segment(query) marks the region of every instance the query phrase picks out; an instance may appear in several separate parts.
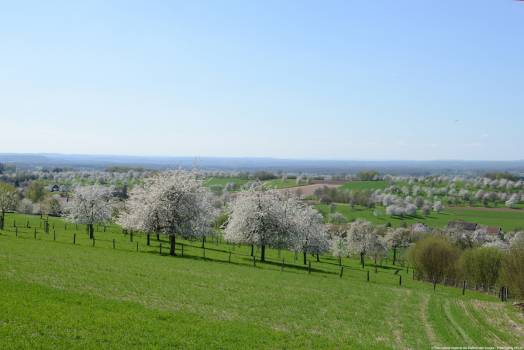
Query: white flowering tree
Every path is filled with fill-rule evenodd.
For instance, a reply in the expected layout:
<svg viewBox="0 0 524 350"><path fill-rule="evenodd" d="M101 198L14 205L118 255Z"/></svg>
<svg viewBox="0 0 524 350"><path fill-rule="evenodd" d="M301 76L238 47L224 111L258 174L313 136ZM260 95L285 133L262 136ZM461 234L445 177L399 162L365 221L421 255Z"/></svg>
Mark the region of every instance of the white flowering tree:
<svg viewBox="0 0 524 350"><path fill-rule="evenodd" d="M367 247L367 254L373 258L376 266L378 260L382 261L382 260L387 254L387 243L384 237L378 234L376 230L374 234L368 236Z"/></svg>
<svg viewBox="0 0 524 350"><path fill-rule="evenodd" d="M130 196L126 203L126 207L117 221L125 228L148 232L162 233L168 235L170 239L170 255L176 255L176 236L180 235L187 238L195 238L204 237L210 233L217 211L212 204L212 194L203 184L197 173L181 170L160 173L150 178L146 178L143 184L134 188L130 192Z"/></svg>
<svg viewBox="0 0 524 350"><path fill-rule="evenodd" d="M0 230L4 230L5 217L5 213L10 210L14 210L17 206L18 202L18 194L15 187L6 183L0 182Z"/></svg>
<svg viewBox="0 0 524 350"><path fill-rule="evenodd" d="M517 205L519 201L519 197L518 194L514 194L505 202L505 206L509 208L513 208Z"/></svg>
<svg viewBox="0 0 524 350"><path fill-rule="evenodd" d="M393 265L395 265L397 256L397 249L400 248L408 247L411 241L411 233L409 229L403 228L396 228L392 229L389 229L385 236L385 240L388 246L393 249Z"/></svg>
<svg viewBox="0 0 524 350"><path fill-rule="evenodd" d="M351 254L360 254L360 261L363 268L364 266L364 258L367 253L371 251L372 246L376 240L376 230L373 224L365 220L358 219L352 223L348 226L347 237L348 249Z"/></svg>
<svg viewBox="0 0 524 350"><path fill-rule="evenodd" d="M330 241L330 250L333 255L333 256L337 257L339 261L339 265L342 265L342 257L344 257L348 255L349 254L348 245L346 238L341 236L342 235L334 235Z"/></svg>
<svg viewBox="0 0 524 350"><path fill-rule="evenodd" d="M436 201L433 205L433 210L438 213L442 212L443 208L442 202L440 201Z"/></svg>
<svg viewBox="0 0 524 350"><path fill-rule="evenodd" d="M290 234L291 248L296 252L302 252L304 266L307 262L307 253L316 254L318 262L319 260L319 254L328 250L329 248L329 241L322 215L316 210L310 206L299 203L297 201L289 200L289 204L287 208L291 217L291 230Z"/></svg>
<svg viewBox="0 0 524 350"><path fill-rule="evenodd" d="M236 243L243 243L260 246L261 250L261 261L265 261L265 250L266 246L276 246L280 247L288 245L289 240L289 236L293 226L291 219L292 210L288 208L290 201L279 191L270 189L265 190L259 186L239 193L230 208L229 220L225 230L224 238L228 241Z"/></svg>
<svg viewBox="0 0 524 350"><path fill-rule="evenodd" d="M94 228L94 224L103 224L109 222L112 216L113 202L110 188L98 185L94 185L92 186L80 186L75 188L72 200L69 202L68 213L68 219L75 223L87 225L87 229L91 240L93 238Z"/></svg>
<svg viewBox="0 0 524 350"><path fill-rule="evenodd" d="M18 212L26 214L32 214L34 210L34 204L30 199L26 198L25 198L21 200L18 206Z"/></svg>

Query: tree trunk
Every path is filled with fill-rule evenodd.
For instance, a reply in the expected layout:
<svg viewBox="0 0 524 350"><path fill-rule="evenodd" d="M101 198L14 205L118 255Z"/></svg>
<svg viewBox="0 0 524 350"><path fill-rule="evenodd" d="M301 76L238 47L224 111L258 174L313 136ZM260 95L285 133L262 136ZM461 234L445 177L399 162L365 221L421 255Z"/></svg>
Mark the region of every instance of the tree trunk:
<svg viewBox="0 0 524 350"><path fill-rule="evenodd" d="M362 267L363 269L364 267L364 254L362 251L360 254L360 259Z"/></svg>
<svg viewBox="0 0 524 350"><path fill-rule="evenodd" d="M396 247L393 247L393 265L395 265L396 261L396 256L397 250L396 252Z"/></svg>
<svg viewBox="0 0 524 350"><path fill-rule="evenodd" d="M175 245L176 247L176 240L175 235L170 235L170 255L172 256L176 256Z"/></svg>
<svg viewBox="0 0 524 350"><path fill-rule="evenodd" d="M87 225L88 229L89 237L91 239L93 239L93 232L94 232L93 228L93 224L89 224Z"/></svg>
<svg viewBox="0 0 524 350"><path fill-rule="evenodd" d="M261 261L264 262L265 260L265 245L261 245Z"/></svg>
<svg viewBox="0 0 524 350"><path fill-rule="evenodd" d="M251 248L251 256L254 256L254 246L252 243Z"/></svg>
<svg viewBox="0 0 524 350"><path fill-rule="evenodd" d="M160 240L160 236L159 233L156 233L156 240L159 241Z"/></svg>
<svg viewBox="0 0 524 350"><path fill-rule="evenodd" d="M0 217L0 230L3 230L4 228L5 212L2 210Z"/></svg>
<svg viewBox="0 0 524 350"><path fill-rule="evenodd" d="M316 261L319 262L320 262L319 257L319 253L316 253Z"/></svg>
<svg viewBox="0 0 524 350"><path fill-rule="evenodd" d="M307 263L307 254L305 250L303 253L303 264L306 265Z"/></svg>
<svg viewBox="0 0 524 350"><path fill-rule="evenodd" d="M147 246L150 246L150 235L148 232L147 237Z"/></svg>
<svg viewBox="0 0 524 350"><path fill-rule="evenodd" d="M204 237L206 236L202 237L202 247L204 250L205 247L206 237Z"/></svg>

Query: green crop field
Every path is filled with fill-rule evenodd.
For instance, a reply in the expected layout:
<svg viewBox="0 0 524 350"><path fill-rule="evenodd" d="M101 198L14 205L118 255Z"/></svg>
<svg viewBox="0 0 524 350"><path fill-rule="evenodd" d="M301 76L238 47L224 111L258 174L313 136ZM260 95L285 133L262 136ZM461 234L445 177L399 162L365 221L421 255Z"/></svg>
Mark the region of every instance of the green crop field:
<svg viewBox="0 0 524 350"><path fill-rule="evenodd" d="M224 187L229 183L233 183L239 186L239 187L245 184L254 180L243 179L239 178L231 177L211 177L213 178L206 179L204 183L207 187L215 186L219 186ZM266 187L270 188L274 188L278 189L285 188L297 187L298 186L295 179L288 179L284 180L280 179L276 179L272 180L268 180L263 182Z"/></svg>
<svg viewBox="0 0 524 350"><path fill-rule="evenodd" d="M380 207L372 209L357 206L353 208L346 204L336 204L336 211L341 213L350 221L357 219L364 219L377 224L385 224L389 222L393 226L398 227L404 223L409 225L417 222L424 223L431 227L440 228L446 226L449 221L462 220L489 226L501 227L505 231L524 228L524 210L491 210L462 207L450 207L439 213L432 212L429 216L424 216L421 212L416 216L399 217L386 215L384 208ZM326 217L330 210L329 205L323 204L315 206Z"/></svg>
<svg viewBox="0 0 524 350"><path fill-rule="evenodd" d="M290 188L300 186L298 185L297 184L296 179L285 179L287 180L279 179L276 179L272 180L268 180L263 183L269 188L275 188L279 189L284 188Z"/></svg>
<svg viewBox="0 0 524 350"><path fill-rule="evenodd" d="M378 268L376 274L371 262L363 270L354 259L343 259L344 270L341 278L337 259L322 255L319 263L312 257L311 272L289 251L268 250L269 262L253 264L248 246L231 246L218 240L206 242L206 249L201 249L201 242L179 240L176 258L158 252L162 242L167 249L167 242L153 239L148 247L144 235L124 235L118 227L97 228L94 247L83 226L67 225L61 219L51 218L49 234L42 232L40 217L8 214L5 230L0 233L0 348L79 349L179 348L238 349L249 348L272 349L284 348L383 349L427 348L434 346L524 346L524 318L508 303L500 303L496 297L468 290L463 297L460 289L438 286L434 293L431 284L411 280L411 270L388 265ZM367 283L367 270L371 279Z"/></svg>
<svg viewBox="0 0 524 350"><path fill-rule="evenodd" d="M387 185L386 181L351 181L342 185L341 188L349 190L369 190L384 189L388 186Z"/></svg>

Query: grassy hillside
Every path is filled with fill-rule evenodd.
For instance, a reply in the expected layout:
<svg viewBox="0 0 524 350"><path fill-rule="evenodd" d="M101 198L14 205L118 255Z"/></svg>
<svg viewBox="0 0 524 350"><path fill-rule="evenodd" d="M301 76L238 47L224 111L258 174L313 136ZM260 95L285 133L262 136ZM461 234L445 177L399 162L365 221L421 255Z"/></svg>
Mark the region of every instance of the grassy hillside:
<svg viewBox="0 0 524 350"><path fill-rule="evenodd" d="M388 186L387 185L386 181L351 181L342 185L341 188L349 190L369 190L384 189Z"/></svg>
<svg viewBox="0 0 524 350"><path fill-rule="evenodd" d="M289 252L268 251L269 263L252 264L249 246L231 246L217 242L206 242L205 256L200 242L179 241L178 258L159 254L159 242L152 240L150 248L146 246L144 236L123 235L117 226L97 229L94 247L81 226L65 225L63 221L52 217L50 234L43 234L38 217L8 215L6 229L0 237L0 348L40 348L44 349L145 348L341 348L364 349L427 348L431 345L452 346L524 346L524 320L511 305L498 302L495 297L468 291L464 297L458 289L439 286L434 293L430 284L411 280L411 271L387 265L375 271L370 264L363 271L354 260L344 259L344 275L339 277L340 269L335 259L324 255L318 264L313 258L311 273ZM367 270L371 271L370 282L366 282ZM280 258L286 259L282 272ZM14 219L18 228L18 239L13 223ZM74 231L77 235L73 246Z"/></svg>
<svg viewBox="0 0 524 350"><path fill-rule="evenodd" d="M373 209L357 206L353 208L346 204L336 204L336 211L344 215L349 221L359 218L365 219L377 224L385 224L389 222L396 227L405 223L409 225L417 222L421 222L433 227L445 227L449 221L458 220L463 220L478 223L484 225L501 227L505 230L512 230L524 228L524 210L488 210L480 208L470 208L454 207L446 208L443 212L439 213L433 212L427 217L420 213L416 216L406 217L392 217L385 214L385 209L380 207ZM326 216L329 212L329 205L322 204L314 206Z"/></svg>

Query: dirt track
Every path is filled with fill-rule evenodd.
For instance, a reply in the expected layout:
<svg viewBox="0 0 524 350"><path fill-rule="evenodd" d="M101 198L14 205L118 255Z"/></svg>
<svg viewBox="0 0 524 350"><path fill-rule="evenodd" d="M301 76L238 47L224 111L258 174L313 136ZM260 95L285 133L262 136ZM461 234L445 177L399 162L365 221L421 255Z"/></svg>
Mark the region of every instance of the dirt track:
<svg viewBox="0 0 524 350"><path fill-rule="evenodd" d="M308 196L313 195L316 189L326 187L333 188L341 186L337 184L324 184L320 183L322 184L314 184L295 187L289 188L279 189L282 191L286 191L294 193L303 196Z"/></svg>

